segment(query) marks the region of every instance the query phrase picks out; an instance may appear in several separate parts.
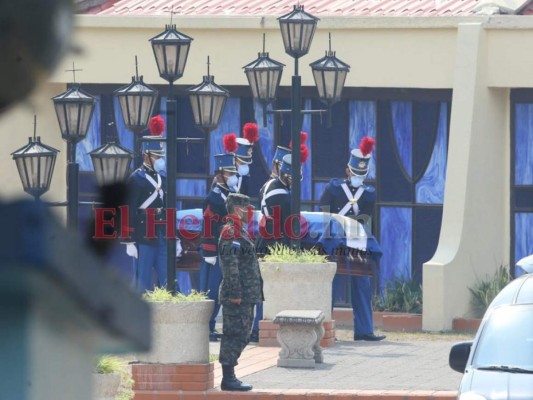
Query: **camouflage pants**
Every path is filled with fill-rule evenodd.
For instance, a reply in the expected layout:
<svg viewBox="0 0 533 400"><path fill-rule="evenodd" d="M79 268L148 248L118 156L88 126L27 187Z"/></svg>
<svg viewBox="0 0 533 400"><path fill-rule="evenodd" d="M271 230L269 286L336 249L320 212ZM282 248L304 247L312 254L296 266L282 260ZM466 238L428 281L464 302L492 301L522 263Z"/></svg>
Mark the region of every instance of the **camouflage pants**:
<svg viewBox="0 0 533 400"><path fill-rule="evenodd" d="M254 318L253 313L254 304L243 304L239 305L223 302L223 335L221 341L219 359L220 364L230 366L238 365L237 361L246 345L248 344Z"/></svg>

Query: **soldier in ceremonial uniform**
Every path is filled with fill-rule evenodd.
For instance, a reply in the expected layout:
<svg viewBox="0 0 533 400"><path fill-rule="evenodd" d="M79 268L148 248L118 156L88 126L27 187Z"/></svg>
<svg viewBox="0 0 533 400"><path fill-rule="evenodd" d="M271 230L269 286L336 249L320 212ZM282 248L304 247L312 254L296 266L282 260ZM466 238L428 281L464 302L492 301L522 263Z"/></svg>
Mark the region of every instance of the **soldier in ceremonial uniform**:
<svg viewBox="0 0 533 400"><path fill-rule="evenodd" d="M272 168L271 172L270 179L278 177L283 157L288 154L291 154L291 149L286 147L281 146L277 146L276 149L272 162Z"/></svg>
<svg viewBox="0 0 533 400"><path fill-rule="evenodd" d="M346 170L347 178L343 180L337 179L332 179L325 188L320 200L320 205L323 211L333 213L354 218L361 215L372 216L375 200L375 188L363 183L368 173L371 154L374 144L374 139L365 136L362 140L359 148L352 150ZM370 277L360 276L351 276L351 297L354 319L354 340L379 341L385 338L385 336L376 336L373 331L372 306L372 288Z"/></svg>
<svg viewBox="0 0 533 400"><path fill-rule="evenodd" d="M203 229L201 245L201 251L203 258L200 273L200 291L208 291L208 297L216 302L209 324L210 334L210 341L217 341L220 335L215 329L216 317L220 309L220 305L218 297L218 290L222 278L218 258L218 242L220 235L220 231L224 223L223 219L227 214L225 202L229 194L237 190L238 179L234 153L228 153L215 155L215 184L204 201L203 208Z"/></svg>
<svg viewBox="0 0 533 400"><path fill-rule="evenodd" d="M166 218L164 206L164 192L166 182L159 172L165 170L163 143L157 136L161 135L164 130L164 121L159 115L150 119L150 130L153 136L143 138L142 148L143 164L132 173L128 180L128 187L129 225L132 230L129 240L125 242L127 254L134 258L134 272L133 285L139 293L143 293L147 290L153 290L154 286L152 282L152 269L156 271L158 280L157 285L161 287L166 286L167 275L166 266L166 242L165 238L166 228L164 224L155 224L155 235L150 237L147 225L147 210L153 210L156 220Z"/></svg>
<svg viewBox="0 0 533 400"><path fill-rule="evenodd" d="M238 174L237 192L242 194L249 195L249 184L250 176L249 174L250 164L252 164L253 147L254 143L258 141L258 126L254 123L246 123L243 127L243 137L238 138L234 132L223 136L223 145L226 152L231 152L235 154L235 162Z"/></svg>
<svg viewBox="0 0 533 400"><path fill-rule="evenodd" d="M243 383L235 377L234 369L243 350L248 343L253 320L253 308L255 304L263 300L262 282L257 256L255 252L254 242L245 227L250 201L248 196L233 193L228 195L226 202L228 214L227 222L222 229L219 242L219 252L220 266L222 273L222 282L220 286L220 300L223 305L223 333L220 346L219 361L222 367L223 375L221 386L221 390L238 391L247 391L252 389L251 385Z"/></svg>

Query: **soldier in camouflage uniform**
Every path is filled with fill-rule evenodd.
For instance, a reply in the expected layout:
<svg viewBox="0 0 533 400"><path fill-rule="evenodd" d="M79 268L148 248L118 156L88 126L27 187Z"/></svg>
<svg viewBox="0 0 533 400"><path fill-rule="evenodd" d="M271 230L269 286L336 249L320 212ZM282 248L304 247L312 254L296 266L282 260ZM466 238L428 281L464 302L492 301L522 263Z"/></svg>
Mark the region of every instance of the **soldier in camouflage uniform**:
<svg viewBox="0 0 533 400"><path fill-rule="evenodd" d="M253 240L249 236L245 224L250 206L250 197L241 194L233 193L228 195L226 202L226 206L228 213L226 225L222 228L218 246L220 267L222 274L222 281L220 286L219 299L223 306L223 333L220 348L219 361L222 365L223 377L221 384L221 390L238 391L247 391L252 389L251 385L243 383L235 377L234 369L243 350L249 341L254 316L253 309L255 304L263 301L263 283Z"/></svg>

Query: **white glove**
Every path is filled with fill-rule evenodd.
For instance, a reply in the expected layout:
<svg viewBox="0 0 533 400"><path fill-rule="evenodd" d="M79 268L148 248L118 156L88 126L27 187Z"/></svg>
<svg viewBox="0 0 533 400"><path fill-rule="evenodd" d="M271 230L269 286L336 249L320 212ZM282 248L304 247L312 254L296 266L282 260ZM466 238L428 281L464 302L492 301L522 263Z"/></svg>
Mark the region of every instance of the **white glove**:
<svg viewBox="0 0 533 400"><path fill-rule="evenodd" d="M176 239L176 257L181 257L182 253L181 239Z"/></svg>
<svg viewBox="0 0 533 400"><path fill-rule="evenodd" d="M204 261L209 264L214 265L216 264L216 261L217 257L215 256L211 256L213 257L204 257Z"/></svg>
<svg viewBox="0 0 533 400"><path fill-rule="evenodd" d="M138 250L135 244L136 243L127 243L126 247L126 251L127 255L136 258L138 258Z"/></svg>

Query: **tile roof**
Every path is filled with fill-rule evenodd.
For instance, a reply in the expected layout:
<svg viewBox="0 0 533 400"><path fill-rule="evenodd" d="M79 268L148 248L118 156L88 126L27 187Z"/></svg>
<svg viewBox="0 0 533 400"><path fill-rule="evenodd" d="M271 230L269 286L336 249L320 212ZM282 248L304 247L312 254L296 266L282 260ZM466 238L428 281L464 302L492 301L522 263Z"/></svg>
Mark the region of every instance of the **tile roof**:
<svg viewBox="0 0 533 400"><path fill-rule="evenodd" d="M109 0L100 5L82 13L86 14L116 16L122 15L135 16L145 16L168 15L171 9L179 15L210 16L279 16L290 12L297 1L294 0L136 0ZM394 16L409 17L418 16L422 17L439 16L454 16L473 15L473 9L481 4L481 0L309 0L302 3L306 11L316 16Z"/></svg>

